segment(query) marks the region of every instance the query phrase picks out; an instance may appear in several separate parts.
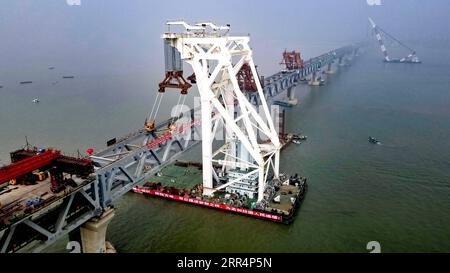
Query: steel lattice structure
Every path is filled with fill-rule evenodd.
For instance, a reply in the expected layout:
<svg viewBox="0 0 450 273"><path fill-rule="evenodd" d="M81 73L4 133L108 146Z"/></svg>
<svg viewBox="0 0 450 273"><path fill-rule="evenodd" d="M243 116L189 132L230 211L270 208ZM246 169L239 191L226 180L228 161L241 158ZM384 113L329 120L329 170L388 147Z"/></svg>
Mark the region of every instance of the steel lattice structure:
<svg viewBox="0 0 450 273"><path fill-rule="evenodd" d="M195 74L201 100L202 134L203 195L212 195L214 191L222 189L251 175L258 175L258 201L262 200L266 182L271 168L276 178L279 172L279 161L281 144L271 116L253 60L248 36L231 36L224 34L219 30L229 31L229 27L218 27L212 23L198 24L195 29L184 22L169 22L168 25L183 25L186 31L179 33L165 33L162 37L181 53L181 58L191 65ZM249 66L257 88L257 95L262 106L263 113L258 113L242 91L236 76L244 64ZM247 172L244 176L234 179L223 185L217 185L218 175L213 167L214 162L229 170L238 168ZM226 139L224 144L217 150L213 152L214 131L220 124L224 125L226 132ZM263 134L266 140L263 145L258 134ZM237 149L246 150L238 154ZM236 117L235 112L239 113Z"/></svg>

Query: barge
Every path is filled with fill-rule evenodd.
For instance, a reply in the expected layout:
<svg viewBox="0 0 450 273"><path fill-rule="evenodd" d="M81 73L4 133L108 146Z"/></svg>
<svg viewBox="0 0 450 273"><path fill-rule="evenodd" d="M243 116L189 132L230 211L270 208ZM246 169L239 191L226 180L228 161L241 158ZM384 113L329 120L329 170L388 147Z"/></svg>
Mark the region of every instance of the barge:
<svg viewBox="0 0 450 273"><path fill-rule="evenodd" d="M134 187L132 191L136 193L177 201L192 205L209 208L275 222L289 224L293 221L297 211L307 191L307 179L296 175L289 178L281 173L279 178L273 178L269 180L265 193L265 197L261 202L257 203L255 197L241 194L228 188L216 192L211 196L203 196L202 187L202 168L201 163L177 161L175 163L164 168L143 185Z"/></svg>

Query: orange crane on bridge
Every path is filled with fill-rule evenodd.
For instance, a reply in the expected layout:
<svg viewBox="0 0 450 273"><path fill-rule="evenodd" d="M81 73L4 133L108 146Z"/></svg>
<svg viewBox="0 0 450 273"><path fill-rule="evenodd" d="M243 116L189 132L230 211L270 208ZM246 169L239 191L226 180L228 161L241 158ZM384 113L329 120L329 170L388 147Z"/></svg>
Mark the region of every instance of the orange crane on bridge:
<svg viewBox="0 0 450 273"><path fill-rule="evenodd" d="M0 184L6 183L21 176L25 175L33 171L48 165L54 160L60 157L62 154L58 151L49 149L44 152L36 154L32 156L11 164L7 166L0 168Z"/></svg>
<svg viewBox="0 0 450 273"><path fill-rule="evenodd" d="M301 53L296 51L289 51L289 53L286 49L283 53L283 58L280 64L283 65L285 65L287 70L289 70L302 69L304 66L304 62L301 57Z"/></svg>

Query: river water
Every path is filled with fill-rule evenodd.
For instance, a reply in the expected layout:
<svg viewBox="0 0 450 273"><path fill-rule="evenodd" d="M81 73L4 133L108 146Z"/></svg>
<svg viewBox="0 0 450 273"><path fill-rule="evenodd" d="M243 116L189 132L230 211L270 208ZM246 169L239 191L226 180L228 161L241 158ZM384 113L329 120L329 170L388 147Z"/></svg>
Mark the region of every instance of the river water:
<svg viewBox="0 0 450 273"><path fill-rule="evenodd" d="M289 131L302 132L310 138L302 145L292 145L282 154L281 169L288 173L299 173L308 177L309 191L293 225L282 225L250 218L129 193L116 204L116 215L109 227L107 237L120 252L367 252L366 246L369 241L379 241L383 252L450 252L450 74L450 60L445 47L431 44L418 49L423 60L421 65L383 64L378 53L371 47L348 67L342 67L327 79L327 85L320 87L297 86L296 92L300 99L300 105L288 111L287 126ZM82 75L71 80L63 80L53 71L47 71L31 86L17 86L17 81L24 80L24 70L20 79L15 72L5 78L0 105L1 143L0 158L6 161L9 151L23 144L25 134L35 145L61 147L70 152L91 147L101 148L108 138L125 133L141 126L148 109L153 96L148 90L157 79L151 79L143 73L101 77L102 83L96 83L94 76ZM47 251L65 251L66 240L61 240ZM369 144L367 139L371 135L381 140L381 145ZM29 103L34 96L42 100L40 106ZM200 159L198 150L186 157L190 159ZM176 96L169 94L169 101L176 101Z"/></svg>

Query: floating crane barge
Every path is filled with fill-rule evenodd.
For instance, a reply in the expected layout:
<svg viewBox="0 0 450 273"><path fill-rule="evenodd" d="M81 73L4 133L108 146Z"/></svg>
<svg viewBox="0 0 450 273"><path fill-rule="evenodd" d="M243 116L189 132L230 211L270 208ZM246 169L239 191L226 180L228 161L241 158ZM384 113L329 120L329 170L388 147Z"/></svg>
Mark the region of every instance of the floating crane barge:
<svg viewBox="0 0 450 273"><path fill-rule="evenodd" d="M296 213L307 192L307 178L296 175L289 178L281 173L278 179L270 178L265 193L265 202L261 205L257 205L257 200L248 196L239 194L230 190L223 190L215 192L213 196L204 196L201 182L202 178L202 163L177 161L174 163L164 168L143 185L134 187L132 191L136 193L182 202L192 205L215 209L271 221L280 223L291 224ZM284 148L288 146L296 136L292 135L286 135L282 144ZM214 166L215 168L220 169L220 166Z"/></svg>
<svg viewBox="0 0 450 273"><path fill-rule="evenodd" d="M201 126L202 159L201 163L177 163L167 166L143 186L133 187L134 192L163 197L202 206L224 210L285 223L291 222L297 206L306 192L306 179L297 175L290 178L280 172L280 151L291 142L293 137L281 139L275 125L274 117L269 109L272 104L267 101L263 88L264 84L253 61L248 36L229 36L230 26L219 26L209 22L190 25L183 21L167 22L168 31L162 35L165 55L165 78L159 85L157 98L144 127L149 136L154 138L146 145L153 149L193 127ZM201 119L185 124L176 121L180 114L179 110L184 104L188 90L192 86L183 77L183 61L190 65L194 73L188 78L192 84L197 84L201 102L200 107ZM171 121L162 135L158 136L154 128L154 121L159 109L164 92L169 88L181 90ZM284 52L285 64L289 71L305 68L299 52ZM219 126L223 126L224 138L216 138ZM176 183L185 180L193 183L188 185ZM198 175L192 168L193 166L202 171ZM171 31L171 27L182 29L182 31ZM260 107L260 111L256 111L256 106ZM294 62L297 66L289 66Z"/></svg>
<svg viewBox="0 0 450 273"><path fill-rule="evenodd" d="M420 64L421 61L416 54L416 51L405 44L393 36L382 29L370 18L368 18L376 38L379 44L382 53L384 58L384 62L389 63L399 63L416 64ZM383 35L389 38L399 44L400 46L409 51L408 56L401 58L391 58L389 55L385 45L383 41Z"/></svg>

